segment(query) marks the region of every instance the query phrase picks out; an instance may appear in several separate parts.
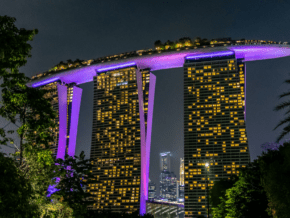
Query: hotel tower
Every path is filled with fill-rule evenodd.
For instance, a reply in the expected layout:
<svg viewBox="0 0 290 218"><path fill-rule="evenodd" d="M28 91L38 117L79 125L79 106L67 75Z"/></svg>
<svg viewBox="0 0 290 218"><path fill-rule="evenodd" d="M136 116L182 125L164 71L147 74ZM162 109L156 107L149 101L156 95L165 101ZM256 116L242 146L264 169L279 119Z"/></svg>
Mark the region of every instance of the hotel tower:
<svg viewBox="0 0 290 218"><path fill-rule="evenodd" d="M94 159L93 164L93 173L95 177L94 183L89 185L89 192L94 195L94 204L91 209L98 210L109 209L114 212L133 212L139 210L141 201L148 197L149 167L149 158L150 150L144 155L146 143L145 135L147 134L146 138L150 140L151 136L152 118L152 113L148 114L149 93L151 89L151 104L154 100L155 76L151 73L149 69L139 70L134 66L115 70L98 72L98 75L94 77L94 93L93 122L91 156ZM146 187L142 187L141 180L148 180ZM141 165L145 166L141 171ZM150 128L147 132L147 127ZM141 153L144 154L142 158Z"/></svg>
<svg viewBox="0 0 290 218"><path fill-rule="evenodd" d="M185 217L195 217L198 215L207 215L207 186L211 187L215 181L224 178L228 178L233 174L239 174L238 169L247 165L250 160L246 133L245 118L245 64L243 59L236 59L234 52L221 52L216 55L195 55L192 59L189 55L184 64L184 153L185 179Z"/></svg>

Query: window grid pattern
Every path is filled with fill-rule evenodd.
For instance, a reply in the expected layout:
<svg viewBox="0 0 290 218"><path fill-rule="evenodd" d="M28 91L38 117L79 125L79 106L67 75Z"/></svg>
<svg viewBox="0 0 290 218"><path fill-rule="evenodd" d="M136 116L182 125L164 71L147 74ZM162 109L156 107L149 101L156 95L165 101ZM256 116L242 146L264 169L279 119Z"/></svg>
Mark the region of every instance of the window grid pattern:
<svg viewBox="0 0 290 218"><path fill-rule="evenodd" d="M66 139L67 137L66 142L66 153L68 153L68 149L70 133L71 114L72 106L73 89L73 86L68 86L67 93L67 134Z"/></svg>
<svg viewBox="0 0 290 218"><path fill-rule="evenodd" d="M90 208L95 210L102 209L110 209L115 212L132 212L138 210L140 205L140 189L141 167L141 153L139 105L137 84L135 67L131 67L102 73L94 77L94 100L93 123L91 154L91 158L93 158L93 165L94 183L88 185L88 192L94 195L93 199L94 205ZM142 70L142 80L144 104L144 108L148 108L148 98L149 80L150 70Z"/></svg>
<svg viewBox="0 0 290 218"><path fill-rule="evenodd" d="M59 124L59 116L58 112L59 108L58 101L57 82L56 82L45 85L40 89L49 90L49 92L43 97L48 98L52 98L51 104L56 113L56 117L54 121L54 123ZM58 141L59 134L58 125L56 127L52 129L53 139L52 143L51 141L50 144L50 148L53 155L56 156L57 153Z"/></svg>
<svg viewBox="0 0 290 218"><path fill-rule="evenodd" d="M216 60L210 59L206 59L202 61L187 61L184 65L184 150L185 182L185 217L189 217L207 214L207 183L210 189L216 180L223 178L228 178L233 174L239 174L238 168L246 166L250 161L244 116L245 102L245 64L242 59L237 60L234 58ZM206 169L205 165L206 161L210 164Z"/></svg>

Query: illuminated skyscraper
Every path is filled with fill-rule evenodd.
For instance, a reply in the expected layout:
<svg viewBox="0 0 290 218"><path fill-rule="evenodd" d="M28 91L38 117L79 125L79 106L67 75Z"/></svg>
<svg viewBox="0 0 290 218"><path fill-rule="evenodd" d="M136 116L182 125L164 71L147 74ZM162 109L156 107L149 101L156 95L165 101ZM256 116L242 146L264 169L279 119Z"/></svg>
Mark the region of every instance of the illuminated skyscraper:
<svg viewBox="0 0 290 218"><path fill-rule="evenodd" d="M148 200L148 185L149 179L144 171L144 178L142 178L141 166L142 162L141 151L146 145L142 145L142 136L145 143L145 134L152 130L147 131L149 83L149 77L156 77L147 70L138 71L134 66L121 69L108 71L103 71L94 77L94 100L93 123L93 128L91 152L91 156L94 160L93 165L93 173L95 177L95 182L89 185L88 189L94 196L94 204L92 209L110 209L115 212L127 211L132 212L138 210L140 206L140 200ZM141 179L148 180L146 187L142 187ZM153 90L155 87L155 82L153 83ZM148 165L148 173L149 171L149 162ZM150 126L151 129L152 118ZM147 170L145 166L144 170Z"/></svg>
<svg viewBox="0 0 290 218"><path fill-rule="evenodd" d="M169 152L162 152L164 153L160 153L160 170L162 171L166 170L164 171L169 171L170 173L171 169L170 163L171 159L171 153Z"/></svg>
<svg viewBox="0 0 290 218"><path fill-rule="evenodd" d="M175 174L174 173L170 171L171 167L171 153L169 152L162 152L164 153L160 153L160 167L161 171L160 176L160 193L159 195L161 199L166 199L170 201L175 201L176 199L177 190L176 186L177 182L177 178Z"/></svg>
<svg viewBox="0 0 290 218"><path fill-rule="evenodd" d="M166 199L169 201L176 201L177 195L177 179L176 175L172 172L167 171L163 170L160 174L160 195L159 195L161 199Z"/></svg>
<svg viewBox="0 0 290 218"><path fill-rule="evenodd" d="M184 158L180 158L180 185L184 185Z"/></svg>
<svg viewBox="0 0 290 218"><path fill-rule="evenodd" d="M149 200L153 201L156 197L156 184L149 179L149 183L148 194L148 200Z"/></svg>
<svg viewBox="0 0 290 218"><path fill-rule="evenodd" d="M226 52L217 52L214 54L200 55L196 55L192 58L187 56L184 66L184 154L185 176L185 217L192 217L198 215L207 215L207 196L206 181L208 178L209 186L213 186L213 182L222 178L227 178L231 175L240 173L237 168L244 167L250 162L246 132L245 119L245 64L243 59L236 59L234 52L228 51ZM209 163L209 167L205 168L205 163Z"/></svg>

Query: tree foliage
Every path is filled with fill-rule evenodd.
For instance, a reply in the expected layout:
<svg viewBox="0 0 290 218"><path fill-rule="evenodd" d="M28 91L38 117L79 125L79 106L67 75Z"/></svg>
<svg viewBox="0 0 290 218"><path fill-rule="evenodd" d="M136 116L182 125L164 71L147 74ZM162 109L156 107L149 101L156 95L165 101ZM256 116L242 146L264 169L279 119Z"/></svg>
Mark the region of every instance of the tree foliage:
<svg viewBox="0 0 290 218"><path fill-rule="evenodd" d="M264 188L267 194L268 199L270 203L269 206L270 211L273 213L274 217L283 218L289 217L290 211L290 185L289 187L290 181L290 143L285 143L276 150L269 150L263 153L261 157L259 158L259 162L262 174L261 180Z"/></svg>
<svg viewBox="0 0 290 218"><path fill-rule="evenodd" d="M88 206L93 203L88 198L93 196L88 192L85 191L85 187L92 182L93 175L91 174L92 167L91 163L92 159L86 159L83 150L80 155L72 157L65 155L65 160L57 159L56 162L60 167L60 174L59 181L55 188L59 190L50 196L51 199L61 199L62 202L66 203L69 207L73 209L73 213L74 217L82 217L86 214Z"/></svg>
<svg viewBox="0 0 290 218"><path fill-rule="evenodd" d="M37 206L31 203L32 193L32 188L28 179L25 178L20 172L13 159L9 157L5 157L3 153L0 153L0 218L31 217L36 217L37 213Z"/></svg>
<svg viewBox="0 0 290 218"><path fill-rule="evenodd" d="M38 33L38 29L32 30L27 30L23 28L18 29L14 23L16 19L11 17L5 16L0 16L0 28L1 32L0 37L1 44L0 49L0 71L1 75L6 69L18 70L18 68L25 65L28 57L31 57L30 50L31 52L31 45L27 42L33 39L34 35Z"/></svg>
<svg viewBox="0 0 290 218"><path fill-rule="evenodd" d="M284 113L285 118L278 123L274 129L274 130L281 126L285 125L283 128L283 130L278 137L276 141L277 142L278 142L287 135L290 131L290 114L289 116L290 110L289 108L290 104L290 100L286 100L288 101L284 101L275 107L274 110L277 111L286 110L285 115ZM290 92L285 92L279 96L280 100L281 98L285 99L285 97L289 97L290 96ZM290 84L290 80L286 80L285 83Z"/></svg>
<svg viewBox="0 0 290 218"><path fill-rule="evenodd" d="M50 144L53 140L51 130L55 126L54 122L55 114L50 103L51 99L43 97L47 94L47 91L27 87L26 84L30 79L23 74L19 72L19 67L23 66L27 62L27 58L30 57L31 45L27 42L32 40L38 30L32 30L18 29L14 23L17 19L6 16L0 16L0 27L1 31L0 38L1 43L0 48L1 52L0 67L1 95L2 99L0 107L0 116L6 119L11 123L16 124L17 121L21 125L9 130L2 128L0 132L0 144L14 143L9 134L13 133L15 128L20 140L20 160L17 171L18 177L23 179L29 183L28 187L30 187L29 202L30 205L37 205L33 212L40 214L40 205L44 205L48 203L45 195L48 185L53 183L52 179L58 173L57 168L51 158ZM7 207L7 212L13 212L8 208L13 208L18 201L15 199L14 204L11 200L11 205ZM33 217L31 216L26 216L24 212L21 217ZM6 186L14 185L12 183L7 183ZM28 206L22 209L27 209L32 208ZM26 205L24 199L22 205ZM7 179L5 174L3 179ZM0 195L3 197L1 191Z"/></svg>
<svg viewBox="0 0 290 218"><path fill-rule="evenodd" d="M290 190L289 186L290 182L290 143L286 141L283 145L269 149L265 152L256 160L247 168L241 171L241 173L237 181L229 189L225 181L221 181L217 183L217 187L213 187L214 192L211 192L212 198L212 214L214 218L231 217L239 218L240 217L264 217L285 218L289 217L290 211L289 204L290 206ZM216 194L215 198L219 195L220 200L216 201L213 197L214 193ZM226 192L220 191L226 188Z"/></svg>
<svg viewBox="0 0 290 218"><path fill-rule="evenodd" d="M2 99L0 107L0 116L6 119L13 124L20 123L20 126L15 127L20 140L20 152L14 155L20 155L20 163L14 165L15 170L13 171L10 158L3 166L4 173L0 176L2 180L7 182L4 187L8 190L13 189L14 184L16 188L23 187L17 194L24 195L17 198L24 201L20 203L15 199L8 198L5 202L6 211L10 213L15 203L19 204L19 212L23 210L22 217L32 217L32 215L26 215L26 210L38 215L36 217L75 217L84 214L88 203L86 199L90 194L85 192L82 188L90 178L90 171L91 169L90 160L86 160L83 153L78 157L73 158L66 156L64 161L60 159L56 160L52 157L50 146L54 141L52 131L56 125L54 122L56 114L51 105L51 100L49 91L27 87L26 85L29 80L24 74L19 72L19 68L25 64L30 54L31 46L26 42L31 40L38 30L31 30L19 29L14 25L15 19L7 16L0 16L0 41L5 43L0 45L0 69L1 95ZM9 136L14 130L9 130L2 128L0 131L0 144L15 143ZM60 190L53 195L47 198L47 190L49 186L55 186ZM12 178L19 177L15 180L16 186L13 182L9 183L7 177L11 167ZM0 198L4 203L5 197L5 192L0 192ZM33 205L33 208L26 205ZM15 198L12 191L12 196Z"/></svg>
<svg viewBox="0 0 290 218"><path fill-rule="evenodd" d="M245 217L250 218L262 218L271 217L267 211L268 203L266 193L261 185L260 181L261 173L257 161L253 162L247 169L242 170L237 180L231 188L227 189L224 197L220 196L220 202L218 206L212 208L212 213L214 218L219 218L223 217L232 218L241 218Z"/></svg>
<svg viewBox="0 0 290 218"><path fill-rule="evenodd" d="M221 202L220 196L221 197L225 197L226 190L233 187L234 183L238 180L238 177L235 175L234 175L228 179L222 179L218 181L215 182L213 187L212 188L209 192L210 192L210 203L212 207L217 207Z"/></svg>

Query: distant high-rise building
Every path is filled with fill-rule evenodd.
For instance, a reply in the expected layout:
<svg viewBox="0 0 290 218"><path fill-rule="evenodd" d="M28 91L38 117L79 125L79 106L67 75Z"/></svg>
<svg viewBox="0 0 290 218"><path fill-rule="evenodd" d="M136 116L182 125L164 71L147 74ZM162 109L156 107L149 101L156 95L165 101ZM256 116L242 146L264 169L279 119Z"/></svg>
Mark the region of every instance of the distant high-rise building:
<svg viewBox="0 0 290 218"><path fill-rule="evenodd" d="M177 186L177 179L176 175L172 172L167 171L163 171L160 175L160 198L162 199L166 199L169 201L176 201L177 189L176 184Z"/></svg>
<svg viewBox="0 0 290 218"><path fill-rule="evenodd" d="M170 163L171 159L171 153L169 152L162 152L164 153L160 153L160 167L161 171L169 171L170 173L171 169Z"/></svg>
<svg viewBox="0 0 290 218"><path fill-rule="evenodd" d="M148 200L154 200L156 197L156 184L149 179L148 195Z"/></svg>
<svg viewBox="0 0 290 218"><path fill-rule="evenodd" d="M184 158L180 158L180 185L184 185Z"/></svg>
<svg viewBox="0 0 290 218"><path fill-rule="evenodd" d="M246 166L250 162L245 122L245 64L243 59L236 59L234 52L228 51L224 52L216 52L215 54L197 55L193 57L187 57L184 66L184 155L185 177L185 217L188 218L207 214L207 179L210 187L213 186L213 181L229 177L233 174L239 174L238 168ZM209 167L204 166L208 163Z"/></svg>
<svg viewBox="0 0 290 218"><path fill-rule="evenodd" d="M178 196L177 197L178 201L179 201L183 202L184 200L184 185L178 185Z"/></svg>

